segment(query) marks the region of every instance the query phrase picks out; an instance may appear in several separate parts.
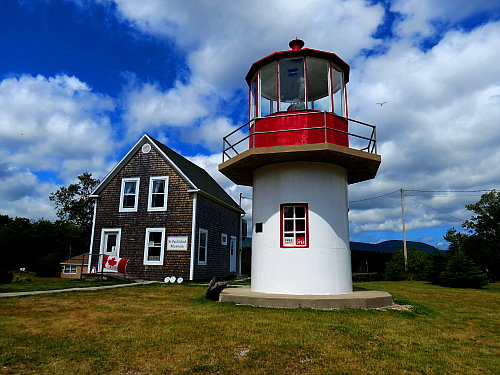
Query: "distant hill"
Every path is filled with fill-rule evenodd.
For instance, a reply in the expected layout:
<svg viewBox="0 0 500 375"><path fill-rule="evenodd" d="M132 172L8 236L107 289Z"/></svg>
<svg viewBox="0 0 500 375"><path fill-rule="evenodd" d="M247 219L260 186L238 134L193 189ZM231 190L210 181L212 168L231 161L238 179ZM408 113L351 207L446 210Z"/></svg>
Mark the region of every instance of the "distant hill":
<svg viewBox="0 0 500 375"><path fill-rule="evenodd" d="M394 253L398 249L403 249L403 240L389 240L377 244L373 244L361 242L350 242L350 249L353 251L365 251L383 253ZM411 241L407 241L407 249L412 247L432 254L438 249L432 246L422 242Z"/></svg>
<svg viewBox="0 0 500 375"><path fill-rule="evenodd" d="M392 254L398 249L403 249L403 240L390 240L375 244L360 242L350 242L350 249L353 251L365 251L379 253L385 253ZM407 241L407 248L413 247L427 252L432 254L438 249L432 246L422 242L411 241ZM252 244L251 237L246 237L248 238L243 239L242 247L251 247Z"/></svg>

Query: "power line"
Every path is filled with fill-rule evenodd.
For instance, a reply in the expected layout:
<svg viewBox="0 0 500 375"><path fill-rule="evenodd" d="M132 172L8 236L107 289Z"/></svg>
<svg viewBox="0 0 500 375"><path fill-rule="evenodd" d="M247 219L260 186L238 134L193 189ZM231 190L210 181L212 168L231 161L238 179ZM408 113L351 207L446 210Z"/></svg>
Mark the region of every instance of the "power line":
<svg viewBox="0 0 500 375"><path fill-rule="evenodd" d="M432 195L435 197L474 197L483 194L477 193L466 193L460 194L452 193L450 194L446 194ZM414 193L410 193L412 194L407 194L407 196L429 196L429 194L421 193L423 194Z"/></svg>
<svg viewBox="0 0 500 375"><path fill-rule="evenodd" d="M459 193L478 192L489 192L495 189L483 190L428 190L408 189L404 189L405 191L416 192L422 192L447 193L456 193L461 192Z"/></svg>
<svg viewBox="0 0 500 375"><path fill-rule="evenodd" d="M399 190L397 190L381 195L369 198L367 198L359 200L349 201L349 203L355 203L370 200L379 198L383 197L399 192Z"/></svg>
<svg viewBox="0 0 500 375"><path fill-rule="evenodd" d="M414 201L424 206L429 208L446 215L450 217L459 221L463 221L463 220L453 216L445 212L432 207L428 205L418 201L414 199L411 199Z"/></svg>
<svg viewBox="0 0 500 375"><path fill-rule="evenodd" d="M434 193L479 193L490 192L496 189L482 190L430 190L408 189L404 189L405 193L408 192ZM400 192L400 190L397 190L384 194L368 198L353 201L349 201L349 203L354 203L366 201L381 198L395 193ZM409 196L422 196L424 195L410 194L406 194ZM466 195L459 195L462 196L468 196ZM438 196L444 196L443 194ZM454 196L453 194L449 196ZM472 196L474 195L469 195Z"/></svg>

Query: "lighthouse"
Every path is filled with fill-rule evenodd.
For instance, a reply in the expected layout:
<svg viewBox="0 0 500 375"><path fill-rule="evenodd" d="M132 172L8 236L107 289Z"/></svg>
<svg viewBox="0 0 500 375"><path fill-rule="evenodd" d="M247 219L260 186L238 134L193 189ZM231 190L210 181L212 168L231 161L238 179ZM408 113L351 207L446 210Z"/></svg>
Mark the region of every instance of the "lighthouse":
<svg viewBox="0 0 500 375"><path fill-rule="evenodd" d="M381 159L376 150L376 137L375 126L349 118L347 88L350 66L334 53L305 48L303 40L295 39L289 43L290 49L273 53L253 63L245 77L249 87L249 121L223 139L223 160L218 170L238 185L253 186L252 209L252 258L251 293L282 295L336 296L353 294L348 221L348 185L375 178Z"/></svg>

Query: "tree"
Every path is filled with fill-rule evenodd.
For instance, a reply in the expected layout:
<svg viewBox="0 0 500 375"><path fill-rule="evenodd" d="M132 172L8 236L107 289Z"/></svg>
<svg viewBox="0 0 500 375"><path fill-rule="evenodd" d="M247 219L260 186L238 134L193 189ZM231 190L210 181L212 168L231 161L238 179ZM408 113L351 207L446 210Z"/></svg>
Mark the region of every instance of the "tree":
<svg viewBox="0 0 500 375"><path fill-rule="evenodd" d="M397 249L393 255L391 260L386 263L384 278L387 280L391 280L395 281L408 279L413 280L425 280L428 272L431 266L431 255L424 251L411 247L408 250L408 271L405 271L404 257L402 249Z"/></svg>
<svg viewBox="0 0 500 375"><path fill-rule="evenodd" d="M38 273L55 275L60 267L59 262L63 261L69 257L71 251L74 256L83 253L88 249L89 235L73 223L59 220L54 223L43 219L35 221L24 218L12 218L0 214L0 271L10 271L17 270L22 267L29 271L34 271Z"/></svg>
<svg viewBox="0 0 500 375"><path fill-rule="evenodd" d="M448 254L444 268L440 275L439 282L440 285L452 287L479 288L485 286L488 282L488 277L462 250Z"/></svg>
<svg viewBox="0 0 500 375"><path fill-rule="evenodd" d="M61 187L54 193L49 196L50 200L55 202L56 210L56 214L60 219L74 224L80 227L86 232L90 232L93 214L93 203L89 197L100 182L98 179L94 179L91 174L86 172L77 177L79 182L75 184L71 184L67 187Z"/></svg>
<svg viewBox="0 0 500 375"><path fill-rule="evenodd" d="M469 230L469 232L478 236L488 244L492 248L500 249L500 192L493 190L490 192L483 194L478 202L464 206L469 210L476 214L462 224L463 227Z"/></svg>
<svg viewBox="0 0 500 375"><path fill-rule="evenodd" d="M480 268L482 272L486 272L491 280L496 280L500 279L500 192L493 190L490 192L483 194L478 202L464 206L475 214L470 219L465 221L462 226L468 232L459 232L452 228L447 233L445 238L450 244L450 250L452 253L457 252L462 252Z"/></svg>

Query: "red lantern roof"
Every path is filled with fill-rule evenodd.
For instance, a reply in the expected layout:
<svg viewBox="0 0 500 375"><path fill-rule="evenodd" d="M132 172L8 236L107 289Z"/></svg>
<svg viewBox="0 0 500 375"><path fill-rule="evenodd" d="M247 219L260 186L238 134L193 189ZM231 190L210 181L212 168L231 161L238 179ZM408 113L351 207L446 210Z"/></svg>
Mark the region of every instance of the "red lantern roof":
<svg viewBox="0 0 500 375"><path fill-rule="evenodd" d="M334 53L327 52L308 48L303 48L304 42L299 39L294 39L289 44L291 48L290 50L275 52L253 63L248 72L245 78L249 85L251 81L258 69L268 64L273 61L290 58L299 57L313 57L332 61L337 67L341 69L344 75L344 81L346 84L349 80L349 76L350 66L343 60Z"/></svg>

